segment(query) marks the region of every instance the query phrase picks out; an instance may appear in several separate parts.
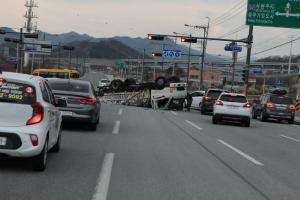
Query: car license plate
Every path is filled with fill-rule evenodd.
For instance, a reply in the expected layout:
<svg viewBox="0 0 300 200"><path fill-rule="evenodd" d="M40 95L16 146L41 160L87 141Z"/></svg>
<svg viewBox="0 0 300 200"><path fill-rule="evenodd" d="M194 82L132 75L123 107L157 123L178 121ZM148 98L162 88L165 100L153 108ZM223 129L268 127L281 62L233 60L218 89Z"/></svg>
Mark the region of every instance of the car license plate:
<svg viewBox="0 0 300 200"><path fill-rule="evenodd" d="M65 116L73 116L73 112L66 111L62 111L62 115Z"/></svg>
<svg viewBox="0 0 300 200"><path fill-rule="evenodd" d="M0 146L6 146L7 140L7 138L5 137L0 137Z"/></svg>

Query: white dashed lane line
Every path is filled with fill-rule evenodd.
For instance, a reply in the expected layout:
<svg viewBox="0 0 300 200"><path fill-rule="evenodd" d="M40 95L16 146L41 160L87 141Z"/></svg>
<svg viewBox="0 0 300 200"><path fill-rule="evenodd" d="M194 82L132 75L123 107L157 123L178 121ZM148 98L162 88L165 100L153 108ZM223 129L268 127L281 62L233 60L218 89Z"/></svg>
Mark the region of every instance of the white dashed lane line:
<svg viewBox="0 0 300 200"><path fill-rule="evenodd" d="M290 140L292 140L292 141L300 143L300 140L294 138L284 135L280 135L280 137Z"/></svg>
<svg viewBox="0 0 300 200"><path fill-rule="evenodd" d="M123 113L123 109L119 109L118 114L120 117Z"/></svg>
<svg viewBox="0 0 300 200"><path fill-rule="evenodd" d="M172 114L177 116L177 113L173 111L171 111Z"/></svg>
<svg viewBox="0 0 300 200"><path fill-rule="evenodd" d="M121 124L120 120L117 120L115 123L112 133L115 134L119 134L120 128L120 124Z"/></svg>
<svg viewBox="0 0 300 200"><path fill-rule="evenodd" d="M107 196L109 188L112 170L113 166L114 158L114 153L106 153L103 162L102 167L97 183L94 194L92 200L107 200Z"/></svg>
<svg viewBox="0 0 300 200"><path fill-rule="evenodd" d="M195 128L199 130L204 130L202 128L192 122L188 120L185 120L185 122L186 122Z"/></svg>
<svg viewBox="0 0 300 200"><path fill-rule="evenodd" d="M264 166L264 164L262 163L250 156L236 148L222 140L218 140L219 142L232 150L248 160L255 164L255 165Z"/></svg>

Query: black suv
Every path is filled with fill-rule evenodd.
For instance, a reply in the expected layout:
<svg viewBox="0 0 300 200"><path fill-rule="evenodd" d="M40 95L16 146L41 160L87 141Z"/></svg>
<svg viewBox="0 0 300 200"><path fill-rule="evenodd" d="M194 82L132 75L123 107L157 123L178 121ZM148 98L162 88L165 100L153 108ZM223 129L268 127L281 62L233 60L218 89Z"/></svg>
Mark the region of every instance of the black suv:
<svg viewBox="0 0 300 200"><path fill-rule="evenodd" d="M208 112L213 112L213 108L216 101L219 97L222 94L220 93L226 92L225 90L221 89L208 89L208 90L203 98L201 106L201 114L206 114Z"/></svg>
<svg viewBox="0 0 300 200"><path fill-rule="evenodd" d="M286 91L278 90L274 90L272 93L264 94L260 97L260 100L254 103L252 115L254 120L255 119L260 116L261 121L267 121L267 119L276 119L279 121L286 120L291 124L295 123L294 122L295 114L295 107L293 104L293 99L288 96L286 96Z"/></svg>

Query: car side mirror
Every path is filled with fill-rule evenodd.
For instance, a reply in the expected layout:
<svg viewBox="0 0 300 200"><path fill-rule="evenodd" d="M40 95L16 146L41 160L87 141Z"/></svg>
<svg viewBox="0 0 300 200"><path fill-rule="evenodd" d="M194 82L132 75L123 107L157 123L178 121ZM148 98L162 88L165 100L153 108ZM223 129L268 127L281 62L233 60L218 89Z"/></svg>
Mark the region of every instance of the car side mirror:
<svg viewBox="0 0 300 200"><path fill-rule="evenodd" d="M60 107L67 107L67 101L64 99L57 99L57 105L55 106Z"/></svg>

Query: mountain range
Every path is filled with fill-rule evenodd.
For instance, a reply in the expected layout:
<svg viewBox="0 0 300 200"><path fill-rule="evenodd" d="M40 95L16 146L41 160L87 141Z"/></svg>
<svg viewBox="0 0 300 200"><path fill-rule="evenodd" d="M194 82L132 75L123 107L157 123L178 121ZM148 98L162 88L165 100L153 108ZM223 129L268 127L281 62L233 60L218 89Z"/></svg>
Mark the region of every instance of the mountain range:
<svg viewBox="0 0 300 200"><path fill-rule="evenodd" d="M55 44L67 45L71 45L75 47L75 53L78 55L83 55L94 58L118 59L129 58L137 58L143 51L145 48L146 58L150 58L153 51L154 52L162 52L163 49L172 49L181 50L183 54L182 59L186 59L187 58L186 54L188 53L188 47L184 45L180 44L176 44L174 40L167 38L163 41L150 41L146 38L142 38L138 37L137 38L125 37L100 38L96 38L86 34L81 34L74 32L65 33L59 34L54 34L39 32L39 39L42 40L51 41ZM208 54L206 58L209 61L215 61L224 60L224 58L216 55ZM16 34L7 34L5 36L0 34L0 44L4 42L4 37L16 37ZM194 49L190 50L192 55L201 55L200 51ZM13 30L6 27L2 27L1 30L5 30L9 32L13 32ZM199 60L199 56L192 56L190 59Z"/></svg>

